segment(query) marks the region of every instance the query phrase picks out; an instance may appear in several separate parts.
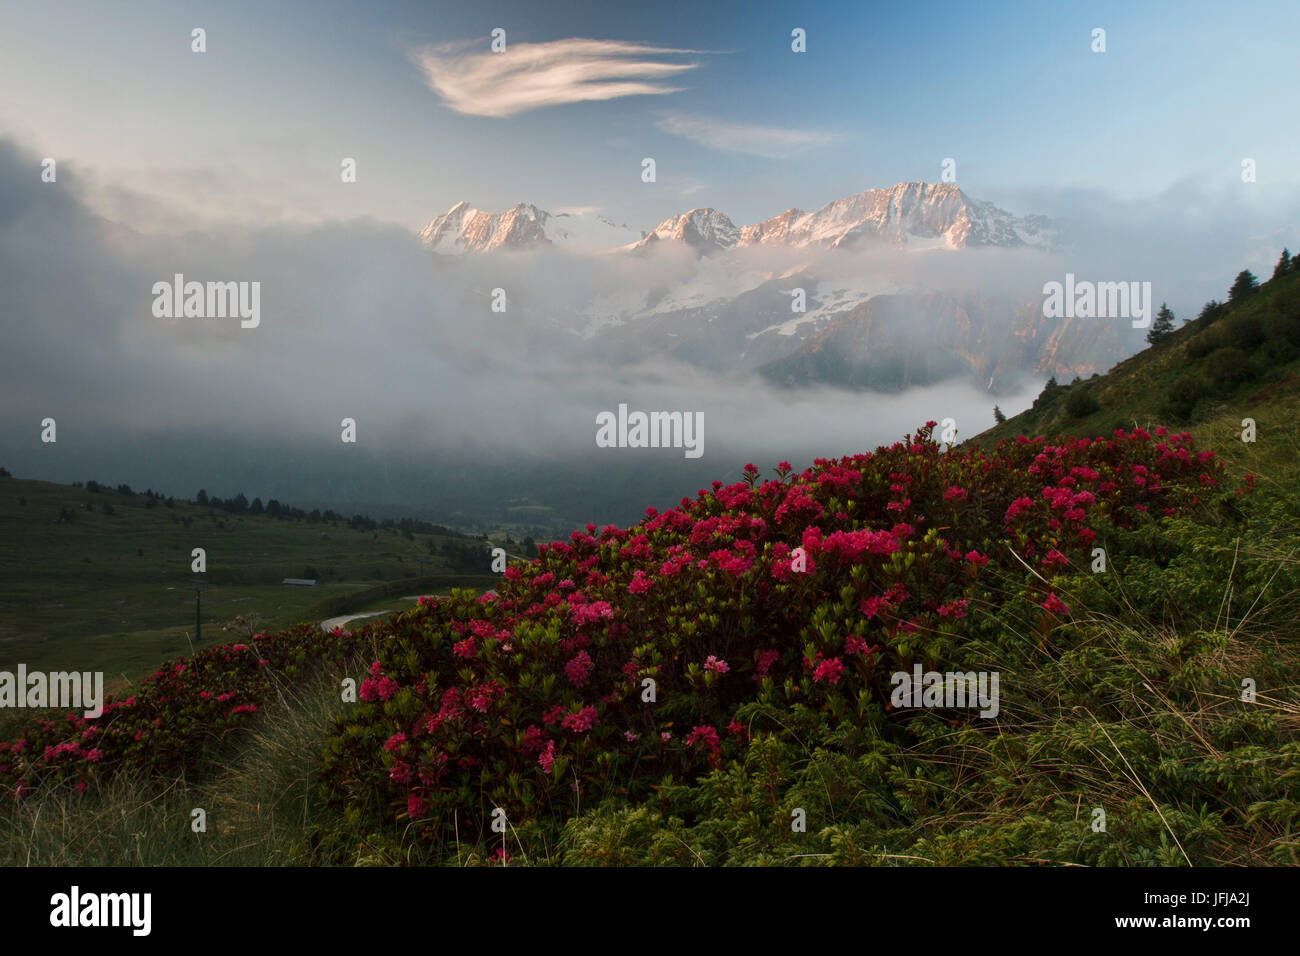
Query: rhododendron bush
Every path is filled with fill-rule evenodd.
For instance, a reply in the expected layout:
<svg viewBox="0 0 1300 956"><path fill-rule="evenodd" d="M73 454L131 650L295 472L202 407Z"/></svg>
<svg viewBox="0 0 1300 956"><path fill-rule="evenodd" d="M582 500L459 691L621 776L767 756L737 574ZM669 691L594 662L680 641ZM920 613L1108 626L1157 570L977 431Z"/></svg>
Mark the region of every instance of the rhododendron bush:
<svg viewBox="0 0 1300 956"><path fill-rule="evenodd" d="M288 686L327 665L342 665L365 648L361 636L343 632L322 636L318 625L305 624L271 636L256 634L249 641L203 649L184 662L167 662L126 696L107 700L100 717L92 719L76 712L57 719L37 716L18 739L0 743L0 784L10 796L21 797L42 782L64 782L83 793L89 784L122 769L172 775L195 768L207 747L230 731L248 728L262 706L275 697L275 682Z"/></svg>
<svg viewBox="0 0 1300 956"><path fill-rule="evenodd" d="M856 723L906 720L889 709L889 676L912 667L971 670L974 641L1002 639L989 607L1011 603L1042 640L1068 623L1070 604L1058 588L1068 572L1088 569L1107 534L1205 507L1224 474L1212 455L1192 452L1189 435L1143 430L1057 444L1022 438L993 449L940 451L929 424L904 443L840 460L821 460L797 475L783 462L768 482L750 464L743 481L706 490L628 529L589 527L545 548L531 564L510 566L495 594L431 599L383 626L387 638L361 689L361 701L326 747L325 793L357 825L398 824L415 839L432 842L483 836L497 807L514 826L544 818L561 821L607 795L643 802L663 788L743 758L755 734L788 732L783 715L810 709ZM954 721L979 721L972 712L952 713Z"/></svg>

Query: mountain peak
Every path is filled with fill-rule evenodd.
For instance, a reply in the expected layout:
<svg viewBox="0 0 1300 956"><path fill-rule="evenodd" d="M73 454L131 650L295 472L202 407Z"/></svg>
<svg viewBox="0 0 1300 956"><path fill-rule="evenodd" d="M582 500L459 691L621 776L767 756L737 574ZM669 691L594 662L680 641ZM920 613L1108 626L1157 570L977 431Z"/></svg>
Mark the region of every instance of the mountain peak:
<svg viewBox="0 0 1300 956"><path fill-rule="evenodd" d="M594 251L616 248L641 240L643 234L624 225L619 225L591 210L553 214L531 203L519 202L502 213L490 213L475 208L467 201L461 201L430 221L418 234L421 241L435 252L449 254L503 250L521 250L552 245L568 246Z"/></svg>
<svg viewBox="0 0 1300 956"><path fill-rule="evenodd" d="M673 240L683 242L700 252L710 252L733 247L740 241L740 230L726 215L710 207L698 207L687 212L664 220L643 240L635 245L642 246L658 240Z"/></svg>

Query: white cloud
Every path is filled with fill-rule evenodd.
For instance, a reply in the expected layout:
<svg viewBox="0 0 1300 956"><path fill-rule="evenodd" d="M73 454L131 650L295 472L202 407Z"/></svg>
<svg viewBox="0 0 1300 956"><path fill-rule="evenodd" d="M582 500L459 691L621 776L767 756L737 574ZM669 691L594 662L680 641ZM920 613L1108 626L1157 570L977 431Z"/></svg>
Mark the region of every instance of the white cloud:
<svg viewBox="0 0 1300 956"><path fill-rule="evenodd" d="M786 158L808 150L834 142L837 138L835 134L814 130L804 130L780 126L763 126L728 122L700 115L666 111L655 124L662 131L689 139L709 148L722 151L746 153L769 158Z"/></svg>
<svg viewBox="0 0 1300 956"><path fill-rule="evenodd" d="M669 62L662 57L702 52L698 51L657 47L625 41L572 38L540 43L509 43L505 51L497 54L485 49L468 53L465 43L421 48L410 55L424 72L428 86L451 108L463 114L502 117L544 107L578 102L609 100L627 96L672 94L683 88L662 82L696 68L698 64Z"/></svg>

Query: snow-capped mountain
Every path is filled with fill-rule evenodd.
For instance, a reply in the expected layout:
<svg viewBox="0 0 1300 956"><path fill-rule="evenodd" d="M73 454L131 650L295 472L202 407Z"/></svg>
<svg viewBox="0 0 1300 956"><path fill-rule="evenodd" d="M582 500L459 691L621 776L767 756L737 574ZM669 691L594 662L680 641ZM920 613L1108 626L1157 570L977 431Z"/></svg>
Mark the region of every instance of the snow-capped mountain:
<svg viewBox="0 0 1300 956"><path fill-rule="evenodd" d="M726 215L711 208L706 207L695 209L663 221L643 239L636 243L633 247L642 247L664 240L672 240L685 243L700 252L707 253L734 247L740 239L741 231Z"/></svg>
<svg viewBox="0 0 1300 956"><path fill-rule="evenodd" d="M887 189L872 189L831 202L812 214L792 208L771 219L741 229L740 244L782 244L800 247L815 246L844 247L865 238L883 239L898 245L942 246L953 248L980 246L1018 247L1023 246L1050 247L1056 236L1049 220L1041 216L1017 217L989 203L969 198L954 184L902 183Z"/></svg>
<svg viewBox="0 0 1300 956"><path fill-rule="evenodd" d="M419 238L435 252L445 254L502 250L521 250L545 244L558 244L586 251L597 251L624 246L639 241L644 234L591 213L551 213L527 203L520 203L505 212L496 214L474 208L466 201L461 201L443 214L432 219L419 234Z"/></svg>
<svg viewBox="0 0 1300 956"><path fill-rule="evenodd" d="M678 241L704 254L749 245L780 245L794 247L848 247L863 241L878 240L912 248L1021 247L1051 248L1056 238L1052 222L1043 216L1017 217L989 203L967 197L955 184L902 183L886 189L870 189L829 203L811 214L794 208L764 221L740 227L720 211L706 206L665 219L646 235L593 214L553 214L525 202L497 215L460 203L431 221L419 235L422 240L438 253L480 252L555 244L594 250L643 249L663 241Z"/></svg>

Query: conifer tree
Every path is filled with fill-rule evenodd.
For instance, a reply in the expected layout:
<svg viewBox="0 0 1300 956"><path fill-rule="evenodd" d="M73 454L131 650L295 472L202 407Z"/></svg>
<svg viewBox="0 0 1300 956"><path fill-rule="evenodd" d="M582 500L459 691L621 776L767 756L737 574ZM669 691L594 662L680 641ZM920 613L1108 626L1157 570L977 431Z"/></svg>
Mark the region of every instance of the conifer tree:
<svg viewBox="0 0 1300 956"><path fill-rule="evenodd" d="M1248 270L1242 270L1236 278L1229 294L1229 302L1238 302L1247 297L1257 290L1259 285L1254 275Z"/></svg>
<svg viewBox="0 0 1300 956"><path fill-rule="evenodd" d="M1163 302L1154 322L1146 337L1147 342L1152 345L1156 345L1168 338L1174 329L1174 313Z"/></svg>

